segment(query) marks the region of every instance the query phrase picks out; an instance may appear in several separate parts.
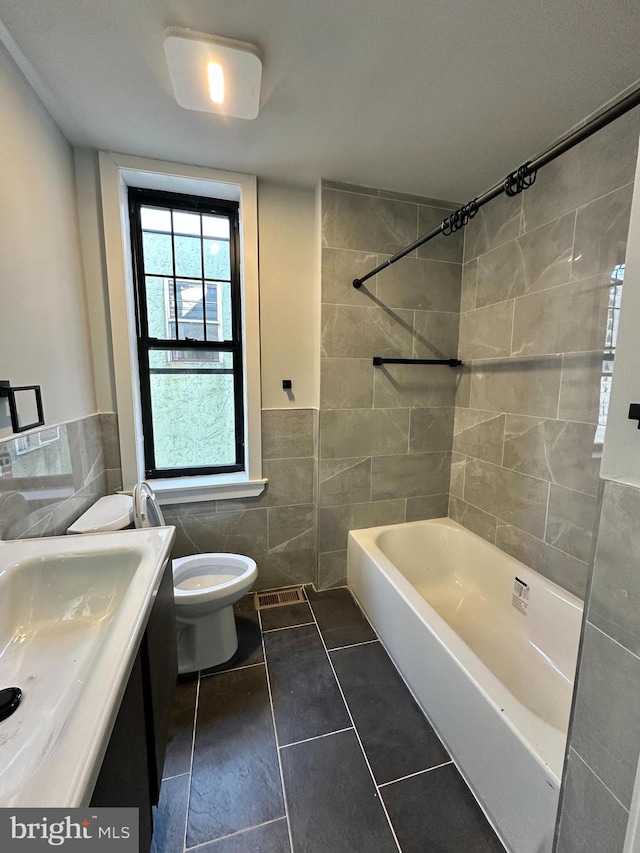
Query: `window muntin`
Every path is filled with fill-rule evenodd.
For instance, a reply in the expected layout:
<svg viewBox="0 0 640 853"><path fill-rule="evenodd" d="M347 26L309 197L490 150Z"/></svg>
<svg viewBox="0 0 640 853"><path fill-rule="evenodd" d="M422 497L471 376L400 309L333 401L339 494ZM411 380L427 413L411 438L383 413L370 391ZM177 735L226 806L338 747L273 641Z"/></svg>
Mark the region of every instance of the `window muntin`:
<svg viewBox="0 0 640 853"><path fill-rule="evenodd" d="M138 352L146 477L153 478L244 471L244 429L237 203L130 188L129 195L137 317Z"/></svg>

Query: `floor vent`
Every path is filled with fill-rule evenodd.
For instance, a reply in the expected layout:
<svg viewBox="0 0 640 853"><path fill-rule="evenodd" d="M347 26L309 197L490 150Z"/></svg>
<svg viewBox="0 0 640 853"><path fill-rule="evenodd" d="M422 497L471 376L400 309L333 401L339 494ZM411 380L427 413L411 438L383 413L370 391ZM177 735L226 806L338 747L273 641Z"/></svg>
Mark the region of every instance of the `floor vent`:
<svg viewBox="0 0 640 853"><path fill-rule="evenodd" d="M300 603L304 603L305 599L302 587L276 592L254 593L256 610L263 610L288 605Z"/></svg>

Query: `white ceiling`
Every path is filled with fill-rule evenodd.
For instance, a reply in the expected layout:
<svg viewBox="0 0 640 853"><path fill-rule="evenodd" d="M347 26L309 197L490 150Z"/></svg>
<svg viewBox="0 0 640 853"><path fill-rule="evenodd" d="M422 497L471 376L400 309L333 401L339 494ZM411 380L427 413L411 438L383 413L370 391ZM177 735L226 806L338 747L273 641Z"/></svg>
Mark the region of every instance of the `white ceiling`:
<svg viewBox="0 0 640 853"><path fill-rule="evenodd" d="M462 201L480 192L640 78L640 3L633 0L329 0L0 0L0 20L31 69L29 76L71 143L256 174L264 178L310 186L320 177ZM174 101L163 51L163 30L170 26L186 27L255 43L263 55L262 107L258 119L246 121L184 110Z"/></svg>

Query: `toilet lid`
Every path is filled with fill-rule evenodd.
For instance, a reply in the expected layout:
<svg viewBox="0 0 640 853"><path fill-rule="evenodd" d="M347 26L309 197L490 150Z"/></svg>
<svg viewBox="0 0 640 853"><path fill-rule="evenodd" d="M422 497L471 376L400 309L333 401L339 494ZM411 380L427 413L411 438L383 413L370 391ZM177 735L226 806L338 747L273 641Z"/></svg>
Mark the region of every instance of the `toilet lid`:
<svg viewBox="0 0 640 853"><path fill-rule="evenodd" d="M136 528L145 528L163 526L165 523L163 515L153 491L146 481L142 481L134 487L133 492L134 523Z"/></svg>

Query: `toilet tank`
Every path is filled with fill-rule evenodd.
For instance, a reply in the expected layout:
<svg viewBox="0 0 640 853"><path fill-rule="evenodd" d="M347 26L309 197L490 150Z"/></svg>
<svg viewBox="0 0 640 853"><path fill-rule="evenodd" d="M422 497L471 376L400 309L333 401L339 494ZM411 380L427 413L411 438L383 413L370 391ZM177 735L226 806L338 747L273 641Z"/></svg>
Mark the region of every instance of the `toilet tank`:
<svg viewBox="0 0 640 853"><path fill-rule="evenodd" d="M67 529L67 534L77 534L112 531L125 529L133 523L134 518L132 496L123 494L114 494L100 498Z"/></svg>

